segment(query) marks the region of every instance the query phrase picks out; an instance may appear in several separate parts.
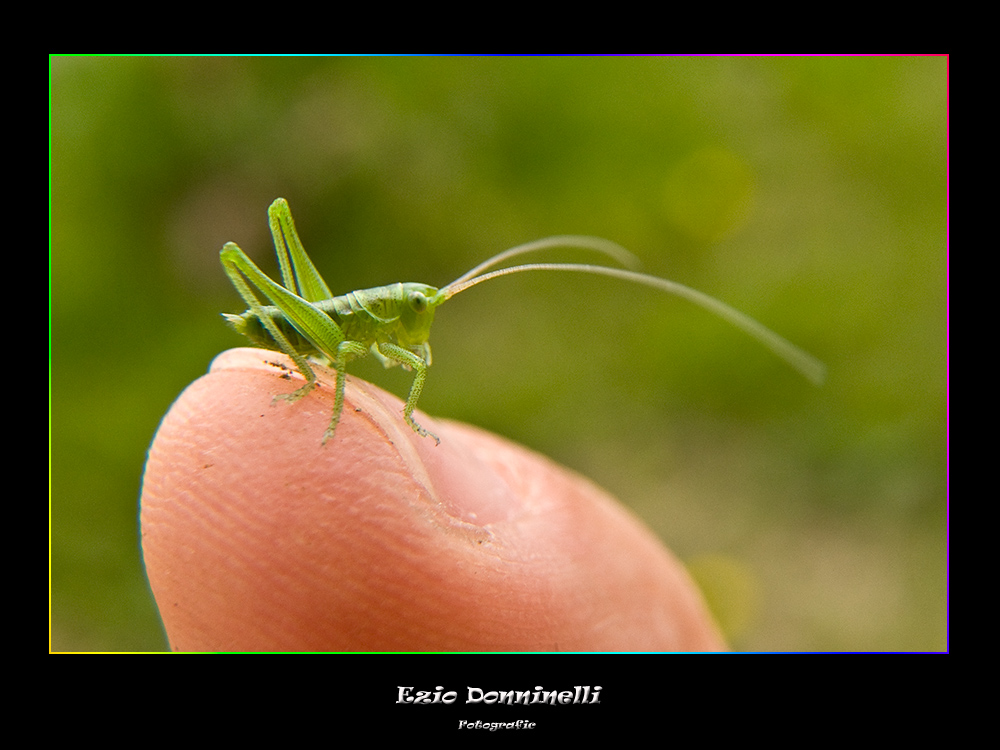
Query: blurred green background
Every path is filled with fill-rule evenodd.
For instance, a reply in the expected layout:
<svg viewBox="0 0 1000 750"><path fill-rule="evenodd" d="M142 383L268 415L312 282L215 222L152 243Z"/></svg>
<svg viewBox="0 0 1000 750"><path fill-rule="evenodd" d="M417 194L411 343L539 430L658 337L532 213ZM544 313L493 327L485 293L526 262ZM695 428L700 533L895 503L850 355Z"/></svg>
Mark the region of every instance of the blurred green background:
<svg viewBox="0 0 1000 750"><path fill-rule="evenodd" d="M941 57L607 58L55 58L50 58L51 648L58 650L159 650L167 646L142 567L136 521L145 451L170 403L226 348L244 345L218 315L245 309L217 261L223 242L235 240L269 272L277 272L265 214L275 196L288 198L305 246L336 293L403 280L442 285L504 247L559 233L593 234L615 240L640 255L646 271L698 287L755 317L828 363L828 382L817 389L748 337L688 302L608 279L561 274L525 274L480 286L439 309L432 338L435 362L419 406L431 415L468 421L525 444L589 476L628 504L684 560L704 589L733 646L742 649L942 649L946 647L947 353L947 60ZM359 362L353 372L405 397L410 375Z"/></svg>

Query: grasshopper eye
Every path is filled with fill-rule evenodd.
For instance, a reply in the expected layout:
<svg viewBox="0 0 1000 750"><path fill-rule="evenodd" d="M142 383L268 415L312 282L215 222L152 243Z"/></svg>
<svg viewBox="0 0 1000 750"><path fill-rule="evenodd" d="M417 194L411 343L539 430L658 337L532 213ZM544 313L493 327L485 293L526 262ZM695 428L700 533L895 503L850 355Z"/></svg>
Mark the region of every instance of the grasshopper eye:
<svg viewBox="0 0 1000 750"><path fill-rule="evenodd" d="M425 312L428 306L428 301L426 296L422 292L414 291L408 295L408 301L411 307L415 312L420 313Z"/></svg>

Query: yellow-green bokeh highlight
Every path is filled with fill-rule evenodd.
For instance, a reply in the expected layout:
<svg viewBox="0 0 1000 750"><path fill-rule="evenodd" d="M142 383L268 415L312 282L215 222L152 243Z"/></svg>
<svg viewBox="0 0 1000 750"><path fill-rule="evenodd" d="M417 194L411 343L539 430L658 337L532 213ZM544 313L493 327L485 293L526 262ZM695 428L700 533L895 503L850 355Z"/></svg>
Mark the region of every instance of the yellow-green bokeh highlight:
<svg viewBox="0 0 1000 750"><path fill-rule="evenodd" d="M674 226L693 240L704 242L715 242L736 229L749 212L753 189L753 176L751 167L732 152L716 147L695 151L674 167L667 176L664 197L666 215Z"/></svg>

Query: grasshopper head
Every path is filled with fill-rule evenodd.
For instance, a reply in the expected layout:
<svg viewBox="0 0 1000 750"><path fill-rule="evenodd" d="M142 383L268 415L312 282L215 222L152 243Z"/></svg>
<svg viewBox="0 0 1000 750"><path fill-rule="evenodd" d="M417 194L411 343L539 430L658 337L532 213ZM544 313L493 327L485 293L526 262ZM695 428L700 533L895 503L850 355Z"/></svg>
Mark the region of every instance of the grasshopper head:
<svg viewBox="0 0 1000 750"><path fill-rule="evenodd" d="M444 301L437 288L422 283L404 283L400 318L396 334L400 345L407 347L421 346L427 342L433 321L435 308Z"/></svg>

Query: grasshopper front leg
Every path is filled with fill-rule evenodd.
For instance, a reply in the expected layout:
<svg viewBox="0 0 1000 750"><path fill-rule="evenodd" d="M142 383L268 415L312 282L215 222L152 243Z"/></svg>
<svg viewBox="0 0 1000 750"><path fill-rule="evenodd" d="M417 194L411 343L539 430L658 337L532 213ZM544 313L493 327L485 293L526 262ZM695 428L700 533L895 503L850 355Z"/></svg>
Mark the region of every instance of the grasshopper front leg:
<svg viewBox="0 0 1000 750"><path fill-rule="evenodd" d="M430 436L440 445L440 440L436 435L420 425L413 419L412 415L425 383L427 375L427 364L421 357L397 345L383 341L377 345L378 351L387 359L396 361L415 371L414 379L403 411L404 418L414 431L423 437Z"/></svg>

